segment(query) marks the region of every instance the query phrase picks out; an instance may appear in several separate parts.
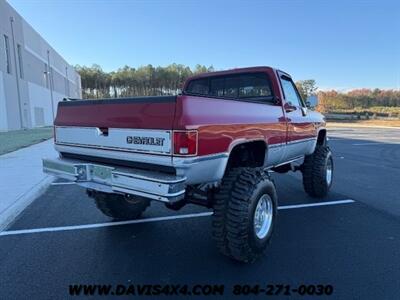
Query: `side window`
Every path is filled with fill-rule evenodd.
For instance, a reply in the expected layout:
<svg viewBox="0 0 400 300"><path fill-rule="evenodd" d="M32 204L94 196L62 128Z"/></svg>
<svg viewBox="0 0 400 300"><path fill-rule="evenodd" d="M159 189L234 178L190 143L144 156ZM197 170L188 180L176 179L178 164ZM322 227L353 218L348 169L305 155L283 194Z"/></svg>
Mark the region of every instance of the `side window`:
<svg viewBox="0 0 400 300"><path fill-rule="evenodd" d="M302 107L303 106L302 103L301 99L300 99L292 80L285 78L287 77L281 76L281 81L282 87L284 94L286 102L290 103L290 104L298 107Z"/></svg>

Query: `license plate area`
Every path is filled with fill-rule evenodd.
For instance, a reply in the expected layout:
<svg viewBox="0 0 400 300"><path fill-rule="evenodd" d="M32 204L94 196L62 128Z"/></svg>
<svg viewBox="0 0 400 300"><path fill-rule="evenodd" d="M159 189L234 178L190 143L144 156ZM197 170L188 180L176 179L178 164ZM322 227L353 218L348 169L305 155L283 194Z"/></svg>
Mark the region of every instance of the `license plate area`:
<svg viewBox="0 0 400 300"><path fill-rule="evenodd" d="M114 168L96 165L90 165L90 172L92 181L100 183L105 183L110 181L112 177L112 172Z"/></svg>

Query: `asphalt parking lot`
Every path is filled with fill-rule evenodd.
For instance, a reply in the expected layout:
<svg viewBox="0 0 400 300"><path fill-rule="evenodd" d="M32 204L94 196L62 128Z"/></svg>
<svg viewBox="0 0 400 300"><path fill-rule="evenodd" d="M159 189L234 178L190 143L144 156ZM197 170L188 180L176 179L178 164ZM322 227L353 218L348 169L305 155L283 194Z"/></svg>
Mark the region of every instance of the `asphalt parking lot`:
<svg viewBox="0 0 400 300"><path fill-rule="evenodd" d="M0 233L0 299L61 299L69 297L68 286L72 284L222 284L226 286L226 297L231 298L230 288L236 284L288 284L295 286L302 284L330 284L335 288L331 299L395 299L400 297L400 198L397 188L400 182L400 130L393 129L349 128L331 128L330 133L330 144L334 154L335 170L334 184L329 197L322 199L312 199L303 192L300 174L273 175L277 186L280 210L278 222L272 242L263 258L251 265L245 265L234 262L218 254L211 237L210 210L190 205L178 212L167 210L161 203L153 202L140 221L110 226L111 220L99 213L91 199L86 196L84 189L74 185L56 184L50 186L46 193L33 202L6 232Z"/></svg>

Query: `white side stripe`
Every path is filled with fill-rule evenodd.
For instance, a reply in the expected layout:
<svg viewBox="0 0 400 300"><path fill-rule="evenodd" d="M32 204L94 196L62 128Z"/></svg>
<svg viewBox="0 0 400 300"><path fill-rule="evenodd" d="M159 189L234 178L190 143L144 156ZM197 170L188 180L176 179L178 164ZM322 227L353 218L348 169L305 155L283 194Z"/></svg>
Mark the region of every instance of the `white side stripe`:
<svg viewBox="0 0 400 300"><path fill-rule="evenodd" d="M1 232L0 236L15 235L49 232L66 231L87 229L96 228L117 226L133 224L144 223L173 220L190 218L211 216L214 213L210 212L204 212L200 213L196 213L170 216L149 218L145 219L123 221L102 223L81 225L71 226L51 227L43 228L27 229L6 231ZM323 206L345 204L352 203L355 201L350 199L345 200L331 201L327 202L323 202L304 204L281 206L278 207L278 210L292 209L301 208Z"/></svg>

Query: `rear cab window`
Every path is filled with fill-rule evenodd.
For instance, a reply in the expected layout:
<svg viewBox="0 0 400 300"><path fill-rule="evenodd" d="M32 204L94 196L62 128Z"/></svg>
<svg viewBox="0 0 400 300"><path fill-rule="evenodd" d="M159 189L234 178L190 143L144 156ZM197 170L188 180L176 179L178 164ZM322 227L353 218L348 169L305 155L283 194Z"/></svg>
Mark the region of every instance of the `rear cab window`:
<svg viewBox="0 0 400 300"><path fill-rule="evenodd" d="M211 97L252 101L256 101L270 103L274 102L274 99L270 81L266 73L258 72L256 73L235 74L206 77L207 78L194 79L189 82L183 94Z"/></svg>
<svg viewBox="0 0 400 300"><path fill-rule="evenodd" d="M203 95L207 95L209 90L209 85L208 78L204 79L194 80L190 82L189 86L191 93L196 94Z"/></svg>

